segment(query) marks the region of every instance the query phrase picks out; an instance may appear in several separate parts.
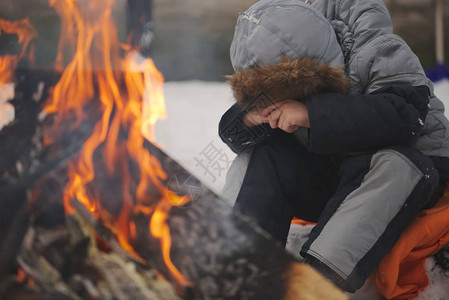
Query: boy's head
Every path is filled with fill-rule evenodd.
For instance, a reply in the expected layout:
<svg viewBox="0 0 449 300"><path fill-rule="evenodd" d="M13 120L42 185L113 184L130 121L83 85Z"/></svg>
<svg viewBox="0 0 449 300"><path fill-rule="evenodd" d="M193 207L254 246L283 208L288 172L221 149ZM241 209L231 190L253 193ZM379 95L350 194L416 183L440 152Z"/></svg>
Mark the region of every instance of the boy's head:
<svg viewBox="0 0 449 300"><path fill-rule="evenodd" d="M345 93L348 87L348 81L342 69L344 65L344 58L334 30L328 21L317 11L309 5L297 0L261 0L239 16L230 50L231 62L236 73L228 78L234 93L235 98L242 109L251 109L255 106L261 106L266 105L257 100L262 91L273 102L291 99L300 100L305 97L320 93L330 92Z"/></svg>
<svg viewBox="0 0 449 300"><path fill-rule="evenodd" d="M234 38L231 45L230 54L233 67L235 71L248 69L252 67L278 64L283 56L293 60L304 57L317 58L320 63L329 63L333 66L344 66L344 61L341 49L332 26L321 14L309 5L297 0L261 0L239 16L235 29Z"/></svg>

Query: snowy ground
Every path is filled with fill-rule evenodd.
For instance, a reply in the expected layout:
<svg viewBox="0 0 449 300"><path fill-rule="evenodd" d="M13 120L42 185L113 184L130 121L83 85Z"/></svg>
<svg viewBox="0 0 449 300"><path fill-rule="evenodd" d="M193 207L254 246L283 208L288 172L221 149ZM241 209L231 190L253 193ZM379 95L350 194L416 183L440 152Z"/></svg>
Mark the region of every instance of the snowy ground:
<svg viewBox="0 0 449 300"><path fill-rule="evenodd" d="M165 84L165 95L168 120L159 121L156 126L156 140L169 155L177 161L213 191L219 194L224 184L226 172L235 155L221 140L218 135L218 124L221 116L233 103L232 93L226 83L191 81L187 82L169 82Z"/></svg>
<svg viewBox="0 0 449 300"><path fill-rule="evenodd" d="M449 79L443 79L445 80L438 81L438 82L434 84L435 92L435 93L443 102L446 108L446 116L448 116L449 118Z"/></svg>

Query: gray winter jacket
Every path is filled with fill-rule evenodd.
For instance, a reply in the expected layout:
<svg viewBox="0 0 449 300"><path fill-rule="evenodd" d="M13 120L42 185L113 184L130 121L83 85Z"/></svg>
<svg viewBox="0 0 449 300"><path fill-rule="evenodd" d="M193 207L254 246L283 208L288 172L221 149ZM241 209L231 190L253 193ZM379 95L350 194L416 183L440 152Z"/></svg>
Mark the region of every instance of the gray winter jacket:
<svg viewBox="0 0 449 300"><path fill-rule="evenodd" d="M443 103L433 94L433 84L426 76L417 57L399 36L392 34L392 23L387 9L381 0L316 0L312 6L323 14L331 24L337 35L345 57L347 74L351 80L350 93L356 93L369 94L383 87L396 84L407 84L415 86L427 85L431 94L430 105L424 128L421 132L415 147L427 155L449 157L449 122L445 116Z"/></svg>
<svg viewBox="0 0 449 300"><path fill-rule="evenodd" d="M416 115L416 119L405 120L408 124L415 122L419 130L404 131L405 135L418 135L411 145L430 156L449 157L449 124L444 114L444 107L441 101L433 95L433 84L425 75L418 59L403 40L392 33L392 26L388 11L381 0L316 0L311 7L298 0L261 0L239 16L231 49L231 60L241 87L232 86L236 99L245 97L250 104L258 90L266 90L267 86L279 86L288 90L292 87L280 82L264 70L262 66L280 66L283 55L295 61L307 57L315 58L319 64L329 63L332 67L345 67L347 76L352 81L349 91L350 95L371 95L385 87L402 85L418 87L427 86L429 94L429 111L423 125L424 117ZM255 132L242 127L236 132L248 133L242 138L232 136L234 120L239 117L237 108L232 108L224 115L220 124L220 137L236 152L261 140ZM313 151L321 152L324 148L317 149L317 136L321 136L321 142L328 137L339 138L333 130L322 130L315 122L310 137ZM384 136L386 142L378 143L378 147L394 144L392 132L388 132L388 126L380 123L378 129L383 126L383 131L368 133L366 128L358 131L363 135ZM292 68L287 82L303 82L309 72L301 66L296 70ZM371 111L375 108L366 107L364 113L371 112L371 127L376 130L375 123L383 120ZM303 127L294 134L304 142L308 142L307 133ZM326 72L315 72L323 74L322 78L334 80L335 76ZM349 146L346 153L356 153L365 149L351 150ZM320 101L307 101L311 103L324 104ZM340 125L328 123L328 128ZM301 89L311 85L300 84ZM333 149L326 149L326 153L332 153ZM339 107L340 119L344 116ZM245 142L239 145L239 139ZM333 99L328 99L330 105ZM396 126L395 130L401 129Z"/></svg>

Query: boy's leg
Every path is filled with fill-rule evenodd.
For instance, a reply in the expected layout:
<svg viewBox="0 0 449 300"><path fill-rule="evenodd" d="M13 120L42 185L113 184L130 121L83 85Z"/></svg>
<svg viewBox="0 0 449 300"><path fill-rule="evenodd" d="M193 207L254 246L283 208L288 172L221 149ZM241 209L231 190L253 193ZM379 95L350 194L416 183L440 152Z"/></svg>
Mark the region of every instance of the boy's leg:
<svg viewBox="0 0 449 300"><path fill-rule="evenodd" d="M245 169L245 165L233 166L234 170L228 177L228 182L233 181L236 186L241 182L241 188L228 184L224 192L225 195L235 194L239 191L235 205L235 209L252 218L260 226L277 239L285 244L291 221L294 215L310 221L317 221L319 216L325 205L337 188L337 168L328 157L312 154L291 135L281 133L255 146L250 155L239 158L237 162L241 163L246 161L248 165L243 180L230 177L232 173L241 174Z"/></svg>
<svg viewBox="0 0 449 300"><path fill-rule="evenodd" d="M222 191L221 196L230 206L234 206L245 176L249 162L252 153L252 149L250 149L237 155L230 167L226 175L226 179L225 184Z"/></svg>
<svg viewBox="0 0 449 300"><path fill-rule="evenodd" d="M310 263L344 289L353 292L362 286L364 282L377 267L381 260L391 249L401 234L417 214L435 193L438 183L438 175L431 160L420 152L410 148L397 147L380 151L372 155L366 155L349 158L344 161L340 168L340 183L337 192L328 203L310 237L300 252Z"/></svg>

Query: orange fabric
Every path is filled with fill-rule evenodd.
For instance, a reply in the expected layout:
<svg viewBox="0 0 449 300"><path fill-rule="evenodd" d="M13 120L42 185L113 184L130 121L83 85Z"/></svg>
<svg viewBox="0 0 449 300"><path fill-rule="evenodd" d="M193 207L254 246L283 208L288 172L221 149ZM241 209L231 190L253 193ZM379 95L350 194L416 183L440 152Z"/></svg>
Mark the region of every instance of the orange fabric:
<svg viewBox="0 0 449 300"><path fill-rule="evenodd" d="M426 258L435 253L449 242L449 193L445 193L444 197L432 208L421 212L401 236L397 243L382 261L378 268L373 275L378 289L387 299L410 299L417 296L423 289L427 287L429 282L424 269L424 263Z"/></svg>
<svg viewBox="0 0 449 300"><path fill-rule="evenodd" d="M316 225L316 223L305 221L301 219L299 219L295 217L292 221L291 224L304 225L302 226L311 225Z"/></svg>

